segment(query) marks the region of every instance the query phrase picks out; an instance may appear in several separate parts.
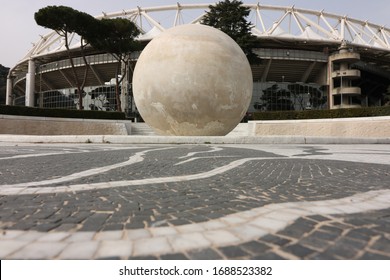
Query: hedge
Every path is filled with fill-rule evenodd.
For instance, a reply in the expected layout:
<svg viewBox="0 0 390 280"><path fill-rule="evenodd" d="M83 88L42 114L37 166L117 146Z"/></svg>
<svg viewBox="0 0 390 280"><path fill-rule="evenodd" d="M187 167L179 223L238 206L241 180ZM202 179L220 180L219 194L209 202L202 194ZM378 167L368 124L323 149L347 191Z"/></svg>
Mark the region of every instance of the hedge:
<svg viewBox="0 0 390 280"><path fill-rule="evenodd" d="M345 109L323 110L315 110L293 111L274 111L256 112L252 113L251 120L278 120L301 119L312 119L335 118L343 118L362 117L385 116L390 116L390 106L384 106L382 107L371 107L353 108Z"/></svg>
<svg viewBox="0 0 390 280"><path fill-rule="evenodd" d="M68 118L93 119L110 119L114 120L121 119L125 119L125 113L121 112L103 111L81 110L59 109L53 109L30 107L20 106L16 106L0 105L0 114L8 115L31 116L47 117Z"/></svg>
<svg viewBox="0 0 390 280"><path fill-rule="evenodd" d="M247 119L254 120L277 120L300 119L311 119L334 118L368 117L377 116L390 116L390 106L384 106L382 107L369 107L345 109L325 110L286 111L275 111L257 112L251 113L251 116ZM96 119L126 119L125 113L121 112L105 111L76 110L62 109L53 109L17 106L0 105L0 114L9 115L32 116L48 117L69 118Z"/></svg>

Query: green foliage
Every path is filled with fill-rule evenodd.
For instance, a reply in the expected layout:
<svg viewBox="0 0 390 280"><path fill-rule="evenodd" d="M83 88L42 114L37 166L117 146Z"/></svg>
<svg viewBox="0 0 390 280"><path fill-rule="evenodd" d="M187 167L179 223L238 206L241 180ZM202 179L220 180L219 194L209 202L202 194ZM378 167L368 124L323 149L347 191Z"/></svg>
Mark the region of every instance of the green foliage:
<svg viewBox="0 0 390 280"><path fill-rule="evenodd" d="M65 6L48 6L35 13L34 18L38 25L55 30L58 33L66 38L68 33L76 33L92 45L91 46L98 50L114 54L118 56L134 51L138 46L137 42L133 39L141 33L135 24L129 20L122 18L105 19L99 20L88 14Z"/></svg>
<svg viewBox="0 0 390 280"><path fill-rule="evenodd" d="M3 80L3 79L5 80L8 74L9 70L9 68L4 66L1 63L0 65L0 79Z"/></svg>
<svg viewBox="0 0 390 280"><path fill-rule="evenodd" d="M111 112L101 111L96 111L60 109L47 109L31 107L19 106L12 106L0 105L0 114L9 115L32 116L48 117L69 118L95 119L125 119L125 114L121 112L117 112L109 111Z"/></svg>
<svg viewBox="0 0 390 280"><path fill-rule="evenodd" d="M67 32L68 33L75 32L81 36L85 36L94 26L95 22L95 18L88 14L83 12L78 11L72 8L64 6L48 6L41 9L34 14L34 18L37 24L44 27L54 30L61 35L65 36Z"/></svg>
<svg viewBox="0 0 390 280"><path fill-rule="evenodd" d="M7 77L9 70L9 68L5 67L4 66L0 64L0 104L4 104L6 100L6 85Z"/></svg>
<svg viewBox="0 0 390 280"><path fill-rule="evenodd" d="M62 6L49 6L39 10L39 11L34 14L34 18L37 24L44 27L54 30L58 32L72 32L71 28L67 25L67 21L73 19L73 9L68 7Z"/></svg>
<svg viewBox="0 0 390 280"><path fill-rule="evenodd" d="M312 108L320 108L326 103L327 99L327 98L320 89L311 86L295 83L297 84L289 84L287 87L294 99L294 100L298 101L299 104L301 109L305 108L306 107L304 103L304 98L302 94L304 92L308 94L309 94L309 98L310 104Z"/></svg>
<svg viewBox="0 0 390 280"><path fill-rule="evenodd" d="M91 44L91 46L98 50L107 52L115 55L119 57L139 49L141 47L135 39L140 33L140 32L136 25L131 21L123 18L119 18L107 19L103 18L102 20L96 21L94 27L93 32L90 32L85 35L85 39Z"/></svg>
<svg viewBox="0 0 390 280"><path fill-rule="evenodd" d="M120 111L121 109L119 94L119 82L118 77L120 69L120 63L123 62L127 64L129 59L129 54L134 51L140 49L134 38L140 34L140 32L136 25L129 20L122 18L106 19L98 20L86 13L81 12L65 6L49 6L39 10L34 16L37 24L54 30L59 34L64 37L66 47L73 72L75 85L78 92L83 92L83 88L85 83L89 67L85 67L84 79L81 84L77 75L69 47L68 34L75 32L82 37L81 42L86 41L96 50L113 54L117 58L118 62L116 77L116 88L117 110ZM87 66L87 61L84 54L84 46L82 43L81 51L84 62ZM82 110L82 98L80 94L79 101L79 106Z"/></svg>
<svg viewBox="0 0 390 280"><path fill-rule="evenodd" d="M290 99L291 93L290 91L284 89L280 89L277 84L275 84L270 87L264 90L261 99L263 103L268 111L289 110L294 110L294 107Z"/></svg>
<svg viewBox="0 0 390 280"><path fill-rule="evenodd" d="M390 106L390 84L387 88L387 90L384 94L384 99L383 97L385 105L386 106Z"/></svg>
<svg viewBox="0 0 390 280"><path fill-rule="evenodd" d="M119 96L119 83L121 82L118 78L120 67L122 62L128 65L131 51L132 52L140 49L140 44L134 39L140 34L140 30L138 28L132 21L122 18L104 19L96 22L94 29L85 36L85 38L90 44L94 48L100 51L111 53L115 56L118 62L116 73L116 96L117 110L121 112L121 102ZM122 73L122 77L124 77L126 73Z"/></svg>
<svg viewBox="0 0 390 280"><path fill-rule="evenodd" d="M84 87L88 71L88 67L85 68L84 77L83 82L80 82L79 78L76 72L71 53L69 47L68 34L73 33L79 34L82 38L95 31L95 25L97 20L89 14L75 10L72 8L64 6L48 6L41 9L34 14L34 18L38 25L55 30L60 35L64 37L65 45L71 65L74 78L74 82L78 92L83 92L83 87ZM87 63L84 52L84 45L81 43L81 53L85 63L87 66ZM79 96L79 110L83 109L81 93Z"/></svg>
<svg viewBox="0 0 390 280"><path fill-rule="evenodd" d="M252 113L252 120L278 120L301 119L312 119L335 118L343 118L362 117L385 116L390 116L390 106L383 106L381 107L374 107L352 108L346 109L324 110L315 110L293 111L284 111L262 112L256 112Z"/></svg>
<svg viewBox="0 0 390 280"><path fill-rule="evenodd" d="M256 37L251 34L251 23L246 20L250 12L249 8L243 6L241 1L233 0L225 0L213 5L209 5L209 10L204 17L201 24L209 25L222 31L231 37L242 49L250 61L255 62L253 61L259 58L253 53L252 49L257 45L258 41Z"/></svg>

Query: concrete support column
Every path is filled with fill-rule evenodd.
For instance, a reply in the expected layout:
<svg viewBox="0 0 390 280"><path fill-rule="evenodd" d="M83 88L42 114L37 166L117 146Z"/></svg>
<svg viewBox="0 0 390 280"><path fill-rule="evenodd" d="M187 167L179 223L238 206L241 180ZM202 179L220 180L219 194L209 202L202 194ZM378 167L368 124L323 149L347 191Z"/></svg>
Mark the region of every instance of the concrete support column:
<svg viewBox="0 0 390 280"><path fill-rule="evenodd" d="M327 66L327 76L328 94L328 109L334 109L334 98L332 93L334 88L334 82L332 77L333 67L333 61L332 61L330 56L329 55Z"/></svg>
<svg viewBox="0 0 390 280"><path fill-rule="evenodd" d="M13 78L11 77L7 77L6 95L6 105L13 105Z"/></svg>
<svg viewBox="0 0 390 280"><path fill-rule="evenodd" d="M28 63L28 72L26 75L26 89L25 102L25 106L33 107L34 105L35 82L35 75L36 73L35 64L34 60L30 59Z"/></svg>

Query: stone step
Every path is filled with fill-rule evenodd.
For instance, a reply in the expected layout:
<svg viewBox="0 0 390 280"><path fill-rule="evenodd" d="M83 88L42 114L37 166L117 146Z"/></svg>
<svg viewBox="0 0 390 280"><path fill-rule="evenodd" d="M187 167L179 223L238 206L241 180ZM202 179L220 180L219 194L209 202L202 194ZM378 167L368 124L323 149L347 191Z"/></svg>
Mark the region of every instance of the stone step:
<svg viewBox="0 0 390 280"><path fill-rule="evenodd" d="M132 123L131 128L131 135L157 135L154 131L148 124L144 123Z"/></svg>
<svg viewBox="0 0 390 280"><path fill-rule="evenodd" d="M239 123L231 132L226 135L230 137L233 136L233 137L248 136L249 134L249 132L250 124L246 123Z"/></svg>
<svg viewBox="0 0 390 280"><path fill-rule="evenodd" d="M132 123L131 135L157 135L155 132L148 124L144 123ZM239 123L236 128L231 131L227 136L248 136L249 132L249 124L247 123Z"/></svg>

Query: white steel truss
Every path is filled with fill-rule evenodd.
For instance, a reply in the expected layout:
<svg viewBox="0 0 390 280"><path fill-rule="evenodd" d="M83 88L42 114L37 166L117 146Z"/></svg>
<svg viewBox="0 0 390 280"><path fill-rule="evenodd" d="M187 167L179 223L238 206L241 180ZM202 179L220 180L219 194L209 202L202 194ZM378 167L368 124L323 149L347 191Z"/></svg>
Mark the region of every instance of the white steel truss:
<svg viewBox="0 0 390 280"><path fill-rule="evenodd" d="M390 52L390 29L380 25L348 17L320 11L311 10L289 7L263 5L259 4L243 4L251 10L248 20L253 24L252 33L256 36L269 39L295 41L301 41L306 43L315 42L320 42L338 44L345 42L349 45ZM127 18L135 23L140 29L142 33L138 40L150 40L168 28L182 24L199 24L212 4L182 4L178 3L175 5L142 8L141 7L109 13L104 13L95 18L111 18L120 17ZM18 64L24 63L31 59L37 58L65 50L65 43L62 37L53 31L44 36L40 39ZM80 39L78 35L72 33L70 46L75 49L80 47Z"/></svg>

